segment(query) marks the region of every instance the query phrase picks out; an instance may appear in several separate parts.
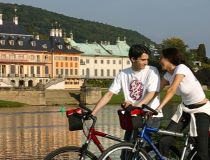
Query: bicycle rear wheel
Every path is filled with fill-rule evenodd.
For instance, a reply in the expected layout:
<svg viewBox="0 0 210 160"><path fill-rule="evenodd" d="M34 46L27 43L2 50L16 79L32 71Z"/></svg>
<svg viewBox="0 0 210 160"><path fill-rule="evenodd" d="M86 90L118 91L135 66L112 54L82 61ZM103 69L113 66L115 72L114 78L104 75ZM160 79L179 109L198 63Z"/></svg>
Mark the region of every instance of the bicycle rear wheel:
<svg viewBox="0 0 210 160"><path fill-rule="evenodd" d="M47 155L44 159L45 160L79 160L80 158L81 152L81 148L79 147L72 146L69 146L65 147L59 148L53 151ZM88 151L87 150L85 157L86 155L85 160L97 160L97 157L92 153Z"/></svg>
<svg viewBox="0 0 210 160"><path fill-rule="evenodd" d="M142 149L138 150L138 152L133 152L134 145L130 143L120 143L115 145L114 145L110 147L104 152L102 154L99 158L99 160L130 160L150 160L150 158L146 152Z"/></svg>

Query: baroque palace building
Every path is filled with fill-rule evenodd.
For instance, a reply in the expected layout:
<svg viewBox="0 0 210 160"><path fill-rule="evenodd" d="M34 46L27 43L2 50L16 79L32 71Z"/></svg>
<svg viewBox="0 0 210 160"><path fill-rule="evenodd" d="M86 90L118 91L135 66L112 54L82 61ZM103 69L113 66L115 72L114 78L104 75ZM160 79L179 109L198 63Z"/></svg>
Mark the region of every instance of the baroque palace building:
<svg viewBox="0 0 210 160"><path fill-rule="evenodd" d="M24 27L18 24L18 17L14 14L13 21L9 22L3 21L3 14L0 12L0 87L34 87L40 84L47 89L79 89L85 79L112 79L123 69L130 67L131 65L128 55L130 46L126 43L126 38L121 39L118 37L115 44L110 44L110 41L105 41L89 43L87 41L83 43L78 43L74 40L73 33L68 36L63 32L59 24L56 22L52 26L49 33L50 37L48 40L40 40L38 33L32 34L27 33Z"/></svg>
<svg viewBox="0 0 210 160"><path fill-rule="evenodd" d="M40 40L38 34L31 35L26 32L25 28L18 24L18 17L15 15L12 22L3 22L3 13L0 13L0 87L32 87L37 85L41 83L49 87L64 80L64 86L59 86L62 88L80 88L79 79L79 73L80 63L79 63L81 51L78 50L65 43L62 33L62 29L56 24L50 31L50 40Z"/></svg>

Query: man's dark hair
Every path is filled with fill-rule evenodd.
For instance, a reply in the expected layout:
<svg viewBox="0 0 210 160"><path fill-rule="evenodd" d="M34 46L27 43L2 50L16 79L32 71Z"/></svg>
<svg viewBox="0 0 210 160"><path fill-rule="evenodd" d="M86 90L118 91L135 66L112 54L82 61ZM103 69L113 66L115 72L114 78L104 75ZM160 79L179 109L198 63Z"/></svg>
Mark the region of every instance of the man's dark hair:
<svg viewBox="0 0 210 160"><path fill-rule="evenodd" d="M139 44L134 44L136 45L132 45L130 48L129 53L129 58L132 59L130 58L139 59L137 58L141 57L142 54L145 53L149 55L150 55L151 52L150 51L146 46Z"/></svg>

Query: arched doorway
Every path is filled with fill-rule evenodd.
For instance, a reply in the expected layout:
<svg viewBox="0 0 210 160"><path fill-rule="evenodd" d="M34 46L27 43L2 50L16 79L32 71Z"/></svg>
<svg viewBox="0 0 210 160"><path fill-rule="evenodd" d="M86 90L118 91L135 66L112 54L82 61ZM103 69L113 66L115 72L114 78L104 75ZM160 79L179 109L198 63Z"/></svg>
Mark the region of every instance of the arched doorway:
<svg viewBox="0 0 210 160"><path fill-rule="evenodd" d="M33 82L34 81L30 80L28 82L28 87L33 87Z"/></svg>
<svg viewBox="0 0 210 160"><path fill-rule="evenodd" d="M19 80L19 87L24 87L25 85L25 81L23 80Z"/></svg>
<svg viewBox="0 0 210 160"><path fill-rule="evenodd" d="M15 80L11 80L11 83L14 87L15 85Z"/></svg>

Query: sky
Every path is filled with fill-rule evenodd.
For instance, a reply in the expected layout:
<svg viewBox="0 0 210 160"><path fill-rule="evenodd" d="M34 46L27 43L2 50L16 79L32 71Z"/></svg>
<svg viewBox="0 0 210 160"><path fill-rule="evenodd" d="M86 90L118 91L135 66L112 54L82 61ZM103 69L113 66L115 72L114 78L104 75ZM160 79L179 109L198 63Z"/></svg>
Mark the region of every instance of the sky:
<svg viewBox="0 0 210 160"><path fill-rule="evenodd" d="M204 43L206 45L208 58L210 55L210 0L58 0L4 0L0 0L0 2L6 3L10 3L23 4L41 8L51 11L59 13L76 18L80 18L88 20L100 22L124 28L135 30L150 38L152 40L160 44L163 39L169 38L174 36L182 38L190 48L197 48L200 43Z"/></svg>

